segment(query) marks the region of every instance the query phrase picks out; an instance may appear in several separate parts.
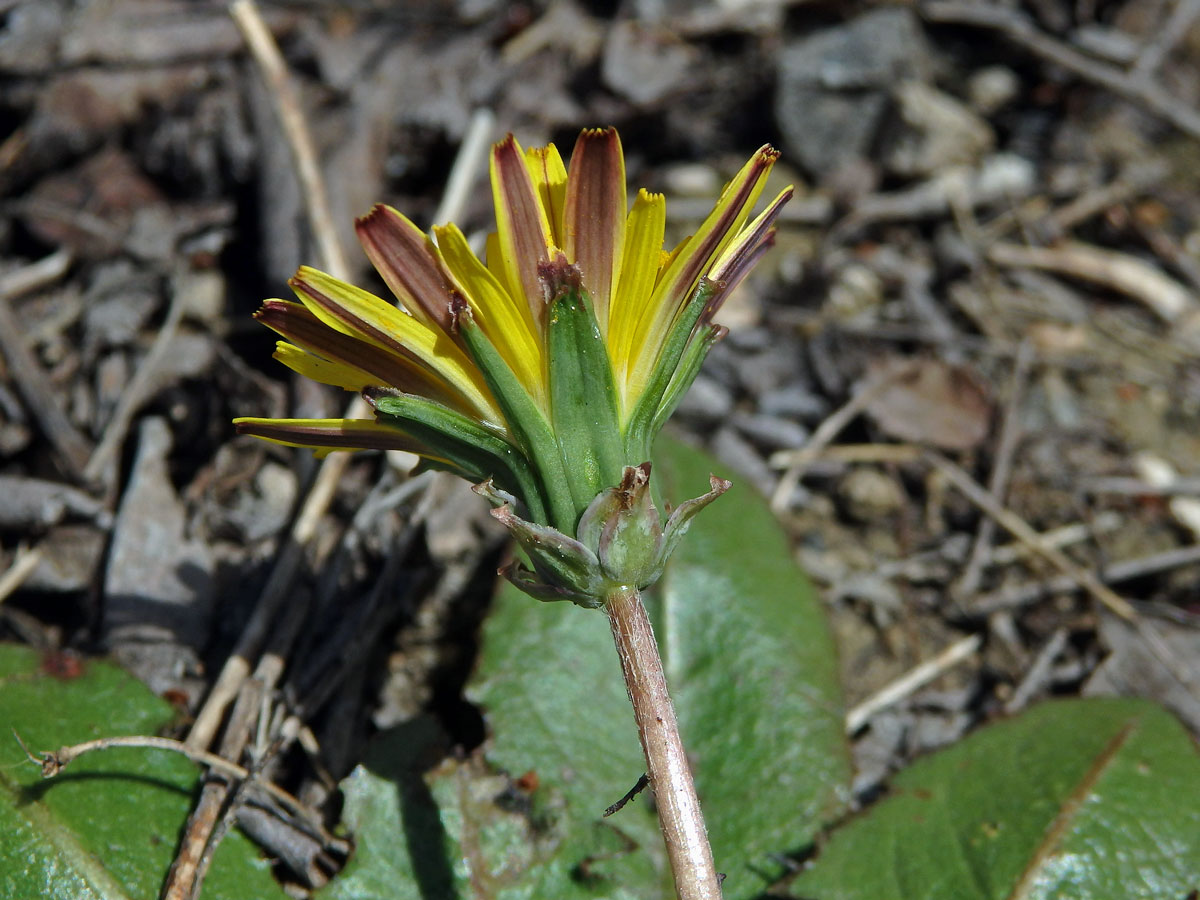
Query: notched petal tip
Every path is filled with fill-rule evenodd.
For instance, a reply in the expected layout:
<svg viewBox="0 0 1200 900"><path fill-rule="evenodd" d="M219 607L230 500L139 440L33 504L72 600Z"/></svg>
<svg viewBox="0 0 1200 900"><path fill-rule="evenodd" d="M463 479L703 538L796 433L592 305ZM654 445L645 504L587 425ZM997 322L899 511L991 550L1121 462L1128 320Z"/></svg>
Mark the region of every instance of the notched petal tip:
<svg viewBox="0 0 1200 900"><path fill-rule="evenodd" d="M365 226L369 227L371 222L378 219L381 215L385 214L387 208L386 204L380 203L375 203L367 213L361 216L356 217L354 224L357 231Z"/></svg>
<svg viewBox="0 0 1200 900"><path fill-rule="evenodd" d="M512 132L508 132L505 137L493 144L492 149L492 155L497 158L508 153L515 153L520 154L521 148Z"/></svg>
<svg viewBox="0 0 1200 900"><path fill-rule="evenodd" d="M617 138L617 131L615 126L609 125L607 126L598 126L582 129L579 136L580 140L587 139L610 138L608 139Z"/></svg>
<svg viewBox="0 0 1200 900"><path fill-rule="evenodd" d="M773 164L781 157L781 152L775 148L770 143L766 143L759 148L755 155L756 158L761 158L766 164Z"/></svg>

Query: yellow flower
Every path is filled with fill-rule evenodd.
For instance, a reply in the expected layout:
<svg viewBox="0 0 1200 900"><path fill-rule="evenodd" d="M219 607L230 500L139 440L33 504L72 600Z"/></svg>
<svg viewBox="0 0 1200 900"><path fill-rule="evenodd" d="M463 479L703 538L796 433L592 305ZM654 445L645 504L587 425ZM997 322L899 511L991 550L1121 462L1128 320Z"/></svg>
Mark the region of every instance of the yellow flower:
<svg viewBox="0 0 1200 900"><path fill-rule="evenodd" d="M665 200L641 189L628 208L623 155L617 132L612 128L582 131L567 168L554 145L524 151L511 135L492 149L490 172L498 229L487 241L486 263L475 257L459 227L437 226L428 236L392 207L378 205L356 225L364 249L400 306L306 266L290 282L299 302L267 300L257 317L287 340L279 341L276 359L317 381L364 393L376 408L375 421L239 419L238 431L286 443L329 449L402 448L415 451L435 465L479 481L492 477L497 488L524 504L533 519L571 530L595 495L621 481L623 469L647 461L651 441L694 377L708 347L724 333L711 319L723 298L773 242L773 223L792 189L783 190L753 222L749 216L778 154L763 146L730 182L698 231L664 253Z"/></svg>

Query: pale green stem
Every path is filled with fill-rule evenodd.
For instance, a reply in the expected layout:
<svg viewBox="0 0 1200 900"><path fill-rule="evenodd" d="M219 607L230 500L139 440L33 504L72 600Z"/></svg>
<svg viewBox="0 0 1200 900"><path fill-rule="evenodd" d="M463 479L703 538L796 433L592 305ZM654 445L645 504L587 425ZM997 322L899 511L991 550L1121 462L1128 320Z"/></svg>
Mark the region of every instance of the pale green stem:
<svg viewBox="0 0 1200 900"><path fill-rule="evenodd" d="M608 598L606 608L646 759L648 780L652 789L679 900L721 900L721 890L701 809L679 731L656 640L639 592L635 587L614 591Z"/></svg>

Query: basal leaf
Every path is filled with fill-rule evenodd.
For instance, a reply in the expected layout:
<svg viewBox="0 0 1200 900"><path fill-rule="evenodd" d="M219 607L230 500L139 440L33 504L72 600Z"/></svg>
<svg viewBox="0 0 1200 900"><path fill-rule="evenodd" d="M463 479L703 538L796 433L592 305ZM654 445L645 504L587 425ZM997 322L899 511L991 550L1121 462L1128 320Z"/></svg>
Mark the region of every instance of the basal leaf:
<svg viewBox="0 0 1200 900"><path fill-rule="evenodd" d="M502 900L527 900L607 897L622 900L655 895L625 891L608 877L610 862L629 856L627 842L615 831L601 824L570 827L561 792L550 786L522 786L478 760L434 762L445 745L430 720L420 719L379 736L365 760L341 785L345 799L344 822L355 836L356 850L347 869L316 895L321 900L455 900L482 896ZM635 874L654 887L656 873L645 866Z"/></svg>
<svg viewBox="0 0 1200 900"><path fill-rule="evenodd" d="M55 779L44 781L10 734L15 730L32 750L47 750L104 736L154 734L174 717L172 708L120 669L100 661L85 661L79 674L71 678L44 670L40 654L26 647L0 646L0 897L63 900L130 900L157 896L175 852L180 833L189 812L198 777L197 768L177 754L141 749L111 749L82 757ZM265 900L286 897L252 844L236 831L222 843L204 886L203 900Z"/></svg>
<svg viewBox="0 0 1200 900"><path fill-rule="evenodd" d="M897 776L887 797L834 834L811 868L792 883L790 892L807 900L1037 900L1183 900L1200 890L1200 763L1195 742L1169 713L1145 701L1124 698L1045 702L1017 718L988 726L952 747L919 762Z"/></svg>

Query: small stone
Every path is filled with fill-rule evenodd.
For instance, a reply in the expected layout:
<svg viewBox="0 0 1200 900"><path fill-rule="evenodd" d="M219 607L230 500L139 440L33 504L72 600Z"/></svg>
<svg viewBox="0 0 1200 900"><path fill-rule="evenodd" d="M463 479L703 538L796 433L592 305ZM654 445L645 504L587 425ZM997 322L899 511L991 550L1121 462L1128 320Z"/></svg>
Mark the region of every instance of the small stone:
<svg viewBox="0 0 1200 900"><path fill-rule="evenodd" d="M951 96L917 80L900 83L894 93L901 121L892 134L884 151L884 163L892 173L907 177L928 177L954 165L973 165L995 146L996 136L989 124L970 108Z"/></svg>
<svg viewBox="0 0 1200 900"><path fill-rule="evenodd" d="M188 317L209 325L214 325L222 321L226 306L226 281L224 276L219 270L210 270L190 272L175 282L174 290L181 294L180 300Z"/></svg>
<svg viewBox="0 0 1200 900"><path fill-rule="evenodd" d="M86 590L91 586L103 556L107 541L107 533L95 527L86 525L64 525L53 529L42 542L43 555L34 570L23 584L24 589L51 592L72 592Z"/></svg>
<svg viewBox="0 0 1200 900"><path fill-rule="evenodd" d="M677 415L699 422L716 422L726 419L733 409L734 400L729 388L702 373L697 377L677 408Z"/></svg>
<svg viewBox="0 0 1200 900"><path fill-rule="evenodd" d="M829 404L824 398L798 385L792 384L766 391L759 397L758 408L764 414L772 416L784 416L796 418L806 421L819 421L829 413Z"/></svg>
<svg viewBox="0 0 1200 900"><path fill-rule="evenodd" d="M1020 88L1019 79L1013 70L1007 67L997 65L976 70L967 79L967 96L971 105L980 115L991 116L1015 98Z"/></svg>
<svg viewBox="0 0 1200 900"><path fill-rule="evenodd" d="M604 48L601 65L601 77L609 88L637 104L652 104L665 98L686 84L689 72L697 57L697 51L668 30L629 20L617 22L611 29Z"/></svg>
<svg viewBox="0 0 1200 900"><path fill-rule="evenodd" d="M266 462L261 467L254 480L255 492L238 492L226 514L228 523L236 529L242 542L253 543L280 532L287 524L298 489L296 473L291 469L275 462Z"/></svg>
<svg viewBox="0 0 1200 900"><path fill-rule="evenodd" d="M858 263L851 263L838 271L834 281L829 290L825 305L838 319L844 321L853 318L866 311L875 309L881 304L883 297L883 282L879 275L868 266Z"/></svg>
<svg viewBox="0 0 1200 900"><path fill-rule="evenodd" d="M207 644L213 607L212 555L206 543L187 537L185 508L171 481L167 461L172 439L166 421L153 416L141 422L137 451L129 482L118 511L109 554L103 594L103 641L119 660L158 693L182 686L181 673L198 668L198 651Z"/></svg>
<svg viewBox="0 0 1200 900"><path fill-rule="evenodd" d="M670 167L663 174L664 187L670 196L697 197L708 200L719 195L724 180L712 166L702 163L680 163Z"/></svg>
<svg viewBox="0 0 1200 900"><path fill-rule="evenodd" d="M892 6L874 9L848 22L807 35L786 45L779 54L775 116L787 145L808 170L823 176L845 163L850 158L867 156L888 105L887 92L901 79L929 80L932 65L928 46L915 13L907 7Z"/></svg>
<svg viewBox="0 0 1200 900"><path fill-rule="evenodd" d="M0 529L7 531L40 532L67 519L87 519L106 526L111 522L111 516L102 503L80 489L58 482L15 475L0 475Z"/></svg>
<svg viewBox="0 0 1200 900"><path fill-rule="evenodd" d="M881 471L871 467L862 466L851 469L842 480L838 489L839 498L847 515L860 522L868 523L889 517L899 511L905 500L902 489L894 479Z"/></svg>
<svg viewBox="0 0 1200 900"><path fill-rule="evenodd" d="M810 434L809 430L794 422L779 417L759 414L736 413L731 420L732 424L747 437L764 448L769 450L798 448L806 443Z"/></svg>

